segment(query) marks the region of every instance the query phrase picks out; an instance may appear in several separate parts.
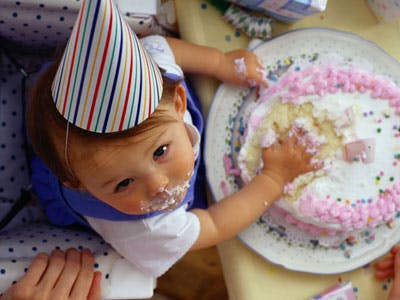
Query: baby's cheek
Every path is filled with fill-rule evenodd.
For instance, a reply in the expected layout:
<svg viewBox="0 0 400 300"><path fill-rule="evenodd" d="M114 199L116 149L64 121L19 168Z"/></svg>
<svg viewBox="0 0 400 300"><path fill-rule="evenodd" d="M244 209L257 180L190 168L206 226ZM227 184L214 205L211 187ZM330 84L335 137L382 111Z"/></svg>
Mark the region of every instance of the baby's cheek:
<svg viewBox="0 0 400 300"><path fill-rule="evenodd" d="M195 156L191 147L190 149L186 149L186 151L181 151L180 155L178 155L176 163L174 169L175 175L178 177L184 177L186 178L190 176L193 171L195 160Z"/></svg>

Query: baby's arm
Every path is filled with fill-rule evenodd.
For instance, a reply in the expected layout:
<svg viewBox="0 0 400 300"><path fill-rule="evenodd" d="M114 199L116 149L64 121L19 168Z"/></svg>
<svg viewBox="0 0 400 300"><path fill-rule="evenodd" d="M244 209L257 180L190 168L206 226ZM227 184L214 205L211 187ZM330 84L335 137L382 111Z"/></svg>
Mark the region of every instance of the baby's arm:
<svg viewBox="0 0 400 300"><path fill-rule="evenodd" d="M225 198L205 210L196 209L192 210L199 218L201 227L199 237L190 250L211 246L230 238L234 236L247 227L263 214L268 207L281 196L285 184L291 181L300 174L308 172L320 167L322 165L311 164L310 161L312 157L301 144L297 142L295 135L283 141L281 145L274 145L268 148L263 149L263 156L264 166L261 172L253 178L248 185L244 186L240 191Z"/></svg>
<svg viewBox="0 0 400 300"><path fill-rule="evenodd" d="M185 41L168 37L166 39L174 54L176 62L182 69L186 73L202 74L214 77L226 83L243 86L253 86L266 83L260 71L263 67L255 54L245 49L236 50L224 53L215 48L193 44Z"/></svg>

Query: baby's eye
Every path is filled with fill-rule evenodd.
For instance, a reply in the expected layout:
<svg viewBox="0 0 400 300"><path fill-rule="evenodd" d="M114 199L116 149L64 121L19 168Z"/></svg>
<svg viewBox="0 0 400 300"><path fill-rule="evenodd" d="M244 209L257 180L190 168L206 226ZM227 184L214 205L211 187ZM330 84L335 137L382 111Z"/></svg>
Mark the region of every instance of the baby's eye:
<svg viewBox="0 0 400 300"><path fill-rule="evenodd" d="M128 179L125 179L118 183L116 190L119 191L124 189L128 187L134 180L130 178L126 178Z"/></svg>
<svg viewBox="0 0 400 300"><path fill-rule="evenodd" d="M161 146L154 151L153 155L155 160L156 160L162 157L166 154L168 149L168 145L163 145Z"/></svg>

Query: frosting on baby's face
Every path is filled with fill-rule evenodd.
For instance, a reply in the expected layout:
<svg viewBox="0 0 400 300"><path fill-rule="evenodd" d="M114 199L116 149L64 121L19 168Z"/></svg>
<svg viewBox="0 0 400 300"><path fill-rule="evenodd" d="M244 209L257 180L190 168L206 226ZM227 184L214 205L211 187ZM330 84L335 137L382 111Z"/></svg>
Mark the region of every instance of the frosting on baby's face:
<svg viewBox="0 0 400 300"><path fill-rule="evenodd" d="M181 202L186 194L186 193L190 186L190 179L192 174L190 172L187 177L188 179L177 185L171 188L161 187L157 196L149 201L144 201L141 205L141 210L145 213L164 210L171 210L177 207Z"/></svg>

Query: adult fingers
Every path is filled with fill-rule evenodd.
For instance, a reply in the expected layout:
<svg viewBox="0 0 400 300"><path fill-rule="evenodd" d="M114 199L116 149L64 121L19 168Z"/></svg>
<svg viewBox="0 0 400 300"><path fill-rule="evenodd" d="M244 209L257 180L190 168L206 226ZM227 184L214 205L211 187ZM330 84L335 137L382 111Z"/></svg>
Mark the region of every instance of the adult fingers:
<svg viewBox="0 0 400 300"><path fill-rule="evenodd" d="M400 251L397 251L396 256L395 254L394 273L394 278L390 292L388 298L388 300L399 300L400 298Z"/></svg>
<svg viewBox="0 0 400 300"><path fill-rule="evenodd" d="M90 250L84 249L80 255L80 267L79 274L76 278L75 282L70 295L71 299L81 299L84 294L86 300L89 293L90 287L91 287L94 275L94 263L95 259Z"/></svg>
<svg viewBox="0 0 400 300"><path fill-rule="evenodd" d="M14 285L10 286L8 290L0 297L1 300L31 299L33 298L37 291L37 284L40 280L43 274L46 270L48 263L48 255L45 253L39 253L34 259L29 267L27 271Z"/></svg>
<svg viewBox="0 0 400 300"><path fill-rule="evenodd" d="M101 281L102 273L100 272L95 272L91 287L88 296L88 300L100 300L101 298Z"/></svg>
<svg viewBox="0 0 400 300"><path fill-rule="evenodd" d="M394 257L392 256L388 256L375 263L375 265L374 265L376 269L382 269L380 270L387 269L393 269L394 263Z"/></svg>
<svg viewBox="0 0 400 300"><path fill-rule="evenodd" d="M54 295L68 295L70 294L76 279L80 271L81 266L81 262L80 253L75 249L70 249L66 250L65 257L65 263L62 272L59 277L55 285L54 290Z"/></svg>
<svg viewBox="0 0 400 300"><path fill-rule="evenodd" d="M56 283L60 275L63 270L65 263L65 254L63 251L59 250L54 250L51 254L46 272L45 273L40 281L38 285L39 286L41 291L44 292L52 290Z"/></svg>
<svg viewBox="0 0 400 300"><path fill-rule="evenodd" d="M19 286L31 285L34 286L38 284L49 263L49 256L45 253L40 253L38 254L37 254L24 276L18 281Z"/></svg>
<svg viewBox="0 0 400 300"><path fill-rule="evenodd" d="M399 245L395 245L390 251L392 255L394 255L400 250L400 246Z"/></svg>
<svg viewBox="0 0 400 300"><path fill-rule="evenodd" d="M375 278L379 279L380 280L388 279L389 278L393 278L394 276L394 270L392 269L387 269L383 270L377 270L375 273Z"/></svg>

